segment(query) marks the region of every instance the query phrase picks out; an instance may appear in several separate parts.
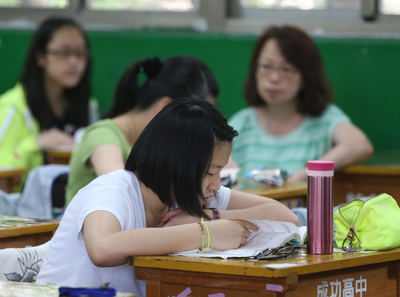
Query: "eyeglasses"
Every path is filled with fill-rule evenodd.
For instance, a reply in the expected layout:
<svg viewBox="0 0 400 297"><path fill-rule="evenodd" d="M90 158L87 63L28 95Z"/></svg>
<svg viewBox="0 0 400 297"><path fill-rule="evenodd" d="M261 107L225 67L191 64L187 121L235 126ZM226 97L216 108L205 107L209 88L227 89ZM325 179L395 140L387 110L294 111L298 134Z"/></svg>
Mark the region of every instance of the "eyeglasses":
<svg viewBox="0 0 400 297"><path fill-rule="evenodd" d="M273 260L282 259L286 257L297 253L300 246L297 245L293 242L289 242L284 245L279 247L266 249L261 253L256 256L246 258L246 260L255 260L262 261Z"/></svg>
<svg viewBox="0 0 400 297"><path fill-rule="evenodd" d="M261 63L257 65L257 69L262 76L270 77L272 74L277 73L281 79L290 79L294 78L297 74L298 72L296 69L288 67L282 67L278 68L268 64L263 64Z"/></svg>
<svg viewBox="0 0 400 297"><path fill-rule="evenodd" d="M75 57L81 60L86 59L89 57L90 53L86 50L80 50L76 51L70 50L48 50L47 49L46 54L53 55L60 59L65 60L67 60L72 57Z"/></svg>
<svg viewBox="0 0 400 297"><path fill-rule="evenodd" d="M351 225L350 229L342 244L342 250L346 252L361 252L363 249L361 245L361 241L360 240L356 234L354 225ZM349 245L345 246L347 240L348 242L349 240ZM353 246L353 242L354 240L355 244Z"/></svg>

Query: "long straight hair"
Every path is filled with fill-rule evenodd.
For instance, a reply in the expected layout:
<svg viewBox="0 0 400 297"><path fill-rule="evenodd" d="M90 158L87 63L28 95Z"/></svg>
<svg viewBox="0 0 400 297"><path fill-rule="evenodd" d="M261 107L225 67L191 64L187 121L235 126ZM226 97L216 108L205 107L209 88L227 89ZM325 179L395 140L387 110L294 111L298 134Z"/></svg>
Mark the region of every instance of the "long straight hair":
<svg viewBox="0 0 400 297"><path fill-rule="evenodd" d="M51 17L42 22L34 34L26 57L23 71L20 80L25 91L28 105L30 110L39 123L41 130L49 129L55 125L55 117L50 105L45 89L44 82L44 71L42 67L39 67L37 60L40 55L45 55L47 51L47 47L53 36L58 30L64 27L74 27L81 33L85 41L88 52L90 53L89 42L85 32L79 24L72 19L63 17ZM90 81L91 69L91 59L89 54L87 60L87 64L83 75L79 83L74 87L64 89L64 93L68 100L73 115L68 118L74 126L79 127L88 125L88 118L89 102L91 95Z"/></svg>

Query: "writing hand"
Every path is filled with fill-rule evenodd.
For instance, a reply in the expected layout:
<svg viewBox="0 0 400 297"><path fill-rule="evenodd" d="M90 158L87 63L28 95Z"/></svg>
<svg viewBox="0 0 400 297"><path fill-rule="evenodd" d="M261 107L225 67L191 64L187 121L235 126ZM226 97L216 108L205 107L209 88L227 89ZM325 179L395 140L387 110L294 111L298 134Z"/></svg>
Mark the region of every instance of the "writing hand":
<svg viewBox="0 0 400 297"><path fill-rule="evenodd" d="M209 246L217 250L233 249L238 248L241 244L245 243L247 239L250 235L252 231L257 231L258 227L254 224L248 221L242 220L214 220L205 222L209 228L211 241Z"/></svg>

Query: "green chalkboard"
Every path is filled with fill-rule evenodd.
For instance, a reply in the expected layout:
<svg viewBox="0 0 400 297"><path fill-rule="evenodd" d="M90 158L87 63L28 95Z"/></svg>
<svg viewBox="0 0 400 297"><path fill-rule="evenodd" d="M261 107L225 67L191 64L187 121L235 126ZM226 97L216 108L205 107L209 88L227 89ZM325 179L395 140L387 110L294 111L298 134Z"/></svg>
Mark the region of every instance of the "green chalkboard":
<svg viewBox="0 0 400 297"><path fill-rule="evenodd" d="M120 31L89 31L93 60L93 74L92 85L94 94L99 101L101 111L105 111L110 107L114 89L120 76L128 65L136 59L157 56L163 59L175 55L192 55L207 63L218 79L221 91L216 107L227 117L246 105L242 95L243 84L247 74L250 57L257 36L156 30L130 31L122 30ZM380 39L352 38L319 38L314 39L321 51L328 74L334 89L336 103L352 118L353 122L366 132L371 139L377 152L400 148L400 73L400 40L385 38ZM13 86L20 74L25 54L33 31L23 30L0 29L0 67L1 71L0 88L1 93Z"/></svg>

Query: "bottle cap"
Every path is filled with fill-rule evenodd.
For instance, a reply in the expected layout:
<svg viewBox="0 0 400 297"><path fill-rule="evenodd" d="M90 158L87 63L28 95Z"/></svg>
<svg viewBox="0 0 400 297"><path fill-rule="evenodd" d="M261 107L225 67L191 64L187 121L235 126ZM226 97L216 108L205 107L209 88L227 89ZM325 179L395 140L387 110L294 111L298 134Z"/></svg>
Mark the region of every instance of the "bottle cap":
<svg viewBox="0 0 400 297"><path fill-rule="evenodd" d="M317 160L319 161L308 161L307 164L308 170L323 171L329 171L334 170L334 162L330 161L323 161Z"/></svg>
<svg viewBox="0 0 400 297"><path fill-rule="evenodd" d="M327 161L318 160L314 161L308 161L307 164L307 174L313 176L333 176L334 166L334 162L330 161Z"/></svg>

